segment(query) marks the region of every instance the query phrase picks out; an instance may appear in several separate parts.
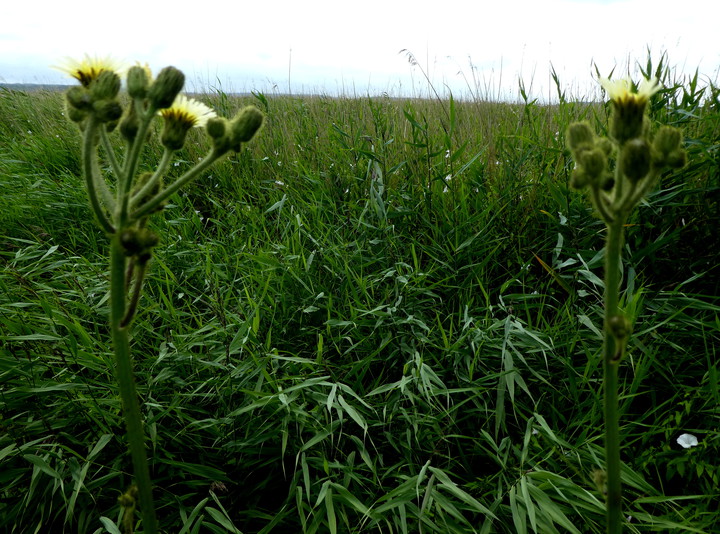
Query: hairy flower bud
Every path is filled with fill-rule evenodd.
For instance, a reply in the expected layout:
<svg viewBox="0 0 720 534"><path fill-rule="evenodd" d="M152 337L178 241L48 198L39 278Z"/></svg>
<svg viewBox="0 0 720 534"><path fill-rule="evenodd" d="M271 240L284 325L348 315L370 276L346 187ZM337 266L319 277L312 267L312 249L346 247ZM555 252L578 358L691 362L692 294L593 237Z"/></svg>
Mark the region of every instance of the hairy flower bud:
<svg viewBox="0 0 720 534"><path fill-rule="evenodd" d="M638 137L627 142L622 151L622 169L626 177L633 182L637 182L646 176L650 170L651 162L651 153L649 143L644 139Z"/></svg>
<svg viewBox="0 0 720 534"><path fill-rule="evenodd" d="M596 147L603 151L604 154L609 157L612 154L614 146L612 142L608 138L602 137L596 141Z"/></svg>
<svg viewBox="0 0 720 534"><path fill-rule="evenodd" d="M621 144L641 136L643 132L643 123L645 108L645 102L630 101L620 105L614 102L614 112L611 120L610 131L611 136Z"/></svg>
<svg viewBox="0 0 720 534"><path fill-rule="evenodd" d="M95 100L110 100L115 98L120 91L121 83L120 77L114 71L104 70L100 72L97 78L90 83L89 88L91 97Z"/></svg>
<svg viewBox="0 0 720 534"><path fill-rule="evenodd" d="M110 122L117 121L122 115L123 110L119 102L115 100L101 100L93 103L93 108L94 114L100 122L108 123Z"/></svg>
<svg viewBox="0 0 720 534"><path fill-rule="evenodd" d="M230 131L231 127L230 123L225 117L213 117L208 120L205 126L206 131L213 141L213 148L216 154L221 155L226 153L232 149L232 141L230 137L231 133Z"/></svg>
<svg viewBox="0 0 720 534"><path fill-rule="evenodd" d="M569 149L574 152L586 147L590 147L594 144L595 136L592 130L587 122L578 122L570 125L566 133L566 142Z"/></svg>
<svg viewBox="0 0 720 534"><path fill-rule="evenodd" d="M161 136L161 142L167 149L175 151L175 150L179 150L184 146L189 128L185 123L179 121L165 120L163 130Z"/></svg>
<svg viewBox="0 0 720 534"><path fill-rule="evenodd" d="M597 181L604 172L607 165L607 158L604 152L598 148L592 148L594 149L584 151L578 154L577 160L578 164L584 169L587 174L589 179L593 182Z"/></svg>
<svg viewBox="0 0 720 534"><path fill-rule="evenodd" d="M127 256L143 256L148 254L159 242L159 236L152 231L146 228L128 228L121 233L120 240L122 245Z"/></svg>
<svg viewBox="0 0 720 534"><path fill-rule="evenodd" d="M164 109L171 106L184 86L185 76L180 70L172 66L168 66L161 70L157 78L150 87L147 95L151 105L155 109Z"/></svg>
<svg viewBox="0 0 720 534"><path fill-rule="evenodd" d="M93 100L88 90L81 86L72 86L66 93L66 101L71 108L82 111L90 111L92 108L92 104Z"/></svg>
<svg viewBox="0 0 720 534"><path fill-rule="evenodd" d="M683 149L679 149L669 153L665 163L669 167L675 169L679 169L683 167L687 164L687 152Z"/></svg>
<svg viewBox="0 0 720 534"><path fill-rule="evenodd" d="M682 139L682 135L680 130L676 128L668 126L662 126L658 131L653 141L653 148L665 157L672 152L680 148Z"/></svg>
<svg viewBox="0 0 720 534"><path fill-rule="evenodd" d="M230 125L231 133L230 131L232 149L236 151L240 151L240 145L251 140L258 131L262 125L264 120L264 114L254 106L247 106L241 110L231 122Z"/></svg>
<svg viewBox="0 0 720 534"><path fill-rule="evenodd" d="M576 167L572 172L569 185L574 189L581 190L588 186L590 182L589 178L587 174L584 169L580 167Z"/></svg>
<svg viewBox="0 0 720 534"><path fill-rule="evenodd" d="M208 134L212 139L216 140L221 138L225 136L228 128L228 122L226 118L220 117L213 117L208 120L205 127Z"/></svg>
<svg viewBox="0 0 720 534"><path fill-rule="evenodd" d="M67 115L69 119L73 122L77 123L81 123L84 121L88 114L87 112L74 107L67 105L66 108Z"/></svg>
<svg viewBox="0 0 720 534"><path fill-rule="evenodd" d="M129 68L127 75L127 90L130 97L135 98L145 98L150 82L147 69L137 65Z"/></svg>

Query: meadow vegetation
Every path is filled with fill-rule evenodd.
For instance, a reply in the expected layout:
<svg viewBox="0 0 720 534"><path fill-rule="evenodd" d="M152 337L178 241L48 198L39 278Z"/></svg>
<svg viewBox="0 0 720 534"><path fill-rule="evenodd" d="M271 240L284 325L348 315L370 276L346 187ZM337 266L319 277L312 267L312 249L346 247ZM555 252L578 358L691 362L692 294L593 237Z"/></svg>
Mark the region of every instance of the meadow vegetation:
<svg viewBox="0 0 720 534"><path fill-rule="evenodd" d="M563 138L570 122L586 119L598 133L607 129L610 106L565 94L558 79L558 104L542 105L528 97L515 104L476 100L204 94L199 98L226 117L250 103L266 113L266 125L253 142L175 196L152 224L162 241L156 249L133 331L132 348L146 427L158 518L163 532L180 533L603 533L605 500L593 481L593 471L603 466L602 387L602 251L605 228L582 195L567 188L573 164ZM118 532L118 496L132 483L108 328L107 238L94 222L80 175L80 135L65 116L62 93L0 90L0 528L3 532ZM626 228L621 305L636 325L619 375L625 524L628 532L719 532L720 397L717 365L720 342L720 152L720 89L700 76L674 80L665 61L640 69L666 86L650 102L652 124L682 127L690 165L663 175L660 185L633 214ZM206 153L209 139L193 131L174 172L179 174ZM143 163L153 169L163 151L155 139ZM697 436L699 445L686 449L675 441L683 432Z"/></svg>

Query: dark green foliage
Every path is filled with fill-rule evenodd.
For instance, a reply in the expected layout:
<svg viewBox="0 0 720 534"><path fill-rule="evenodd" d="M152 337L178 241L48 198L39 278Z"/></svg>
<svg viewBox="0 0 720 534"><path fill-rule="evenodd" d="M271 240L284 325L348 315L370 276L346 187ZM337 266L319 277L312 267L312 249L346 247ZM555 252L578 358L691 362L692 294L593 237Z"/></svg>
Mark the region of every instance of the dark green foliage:
<svg viewBox="0 0 720 534"><path fill-rule="evenodd" d="M245 101L220 93L202 97L229 116L251 102L267 113L267 125L252 143L174 198L152 225L160 237L134 328L133 353L145 413L158 515L165 532L438 532L603 532L604 502L591 477L602 464L600 339L603 225L567 186L572 166L563 136L569 122L586 119L599 132L608 118L604 106L571 103L563 92L559 105L417 100L271 97L259 94ZM113 371L107 320L106 239L94 224L78 175L78 135L64 117L61 94L0 92L0 266L0 531L14 532L111 532L119 512L117 498L131 483ZM635 321L627 363L620 370L625 499L629 532L712 532L717 523L718 447L718 247L717 89L695 79L672 82L664 65L659 72L667 89L653 99L653 120L683 128L690 166L667 175L627 228L624 308ZM180 157L195 162L211 145L204 133L192 132ZM698 436L700 446L684 450L675 441L684 431ZM156 139L148 155L148 170L162 151Z"/></svg>

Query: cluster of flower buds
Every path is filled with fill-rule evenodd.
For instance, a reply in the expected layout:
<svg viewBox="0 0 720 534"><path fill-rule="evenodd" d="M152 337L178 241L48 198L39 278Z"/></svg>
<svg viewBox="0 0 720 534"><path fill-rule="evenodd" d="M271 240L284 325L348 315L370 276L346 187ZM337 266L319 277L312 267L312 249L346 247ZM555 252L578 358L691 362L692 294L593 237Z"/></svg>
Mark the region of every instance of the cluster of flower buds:
<svg viewBox="0 0 720 534"><path fill-rule="evenodd" d="M587 122L572 123L567 130L566 141L576 164L572 174L570 186L577 189L590 188L593 202L601 215L608 223L619 218L625 218L634 207L655 184L663 168L682 168L686 163L687 157L682 145L681 132L675 128L663 125L652 139L650 123L645 113L648 101L661 88L656 80L643 80L635 92L628 80L612 81L605 79L600 81L612 101L613 111L609 129L609 138L597 137ZM615 168L611 169L610 161L615 155Z"/></svg>
<svg viewBox="0 0 720 534"><path fill-rule="evenodd" d="M81 123L91 114L95 115L100 122L107 123L117 121L122 114L122 108L117 98L120 90L121 84L120 76L112 70L101 70L94 76L79 72L78 77L82 85L72 87L66 94L69 118L75 122Z"/></svg>
<svg viewBox="0 0 720 534"><path fill-rule="evenodd" d="M215 152L219 155L223 154L231 150L235 151L239 151L242 144L250 141L259 130L263 123L264 117L262 113L254 106L247 106L238 112L238 113L231 121L221 117L215 117L208 120L206 127L207 134L212 138Z"/></svg>
<svg viewBox="0 0 720 534"><path fill-rule="evenodd" d="M241 144L250 141L263 124L264 116L260 111L250 106L244 109L231 121L217 117L212 109L199 101L182 95L185 77L179 69L171 66L162 69L154 80L149 67L136 65L124 70L119 63L108 58L94 58L87 55L82 61L68 60L59 68L80 82L66 93L68 116L82 127L86 119L91 115L99 122L107 125L109 131L119 124L119 130L128 142L133 142L137 134L143 117L160 115L164 121L161 142L167 150L176 151L183 147L189 130L194 127L206 127L209 120L214 121L208 131L211 135L217 155L240 150ZM118 98L123 74L126 80L127 92L131 100L125 111Z"/></svg>
<svg viewBox="0 0 720 534"><path fill-rule="evenodd" d="M145 218L163 208L167 199L181 187L193 180L221 157L232 151L240 152L242 144L251 140L263 124L264 116L259 110L251 106L244 108L232 121L218 116L208 105L181 93L186 78L179 69L171 66L162 69L154 79L150 67L137 65L126 69L112 59L86 56L80 61L69 59L59 68L81 83L66 92L66 100L69 118L78 124L83 133L83 170L92 207L102 227L110 234L143 226ZM163 183L163 176L169 168L172 154L184 147L188 133L194 127L205 128L213 143L208 155L187 172L166 187ZM138 173L141 147L147 140L151 123L159 117L163 120L163 124L159 139L166 151L154 173ZM100 173L101 166L97 164L97 142L102 142L112 170L115 175L115 186L110 188ZM129 146L123 162L119 161L106 135L117 129ZM121 100L119 96L123 76L126 82L128 99Z"/></svg>

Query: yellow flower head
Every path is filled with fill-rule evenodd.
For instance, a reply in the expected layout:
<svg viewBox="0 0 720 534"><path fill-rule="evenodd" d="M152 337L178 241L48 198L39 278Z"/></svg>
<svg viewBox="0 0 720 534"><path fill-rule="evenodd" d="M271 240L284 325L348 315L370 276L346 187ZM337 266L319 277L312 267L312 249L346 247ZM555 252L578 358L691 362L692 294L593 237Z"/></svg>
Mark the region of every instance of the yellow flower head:
<svg viewBox="0 0 720 534"><path fill-rule="evenodd" d="M119 75L125 70L124 65L119 61L108 56L104 57L92 56L86 54L82 60L77 60L70 58L65 58L60 65L54 67L79 81L83 87L88 87L104 71L109 71L114 72Z"/></svg>
<svg viewBox="0 0 720 534"><path fill-rule="evenodd" d="M629 79L625 78L617 80L611 80L607 78L599 78L600 83L605 90L612 101L620 105L631 102L641 103L646 104L652 95L659 91L662 87L658 82L657 78L653 77L652 79L643 79L639 84L637 94L631 91L632 85Z"/></svg>
<svg viewBox="0 0 720 534"><path fill-rule="evenodd" d="M632 92L632 84L628 79L612 80L601 78L600 82L613 103L614 112L610 130L610 134L618 143L622 144L631 139L643 136L646 106L652 96L662 88L656 78L645 79L639 84L637 92Z"/></svg>
<svg viewBox="0 0 720 534"><path fill-rule="evenodd" d="M158 112L164 119L164 126L161 138L162 143L168 150L178 150L183 147L187 133L191 127L204 127L209 119L216 116L215 112L211 108L200 102L182 95L178 95L170 107L162 109Z"/></svg>
<svg viewBox="0 0 720 534"><path fill-rule="evenodd" d="M173 103L169 108L161 109L159 113L165 120L179 123L188 129L192 127L204 127L209 119L217 114L208 106L192 98L188 98L184 95L178 95L175 99Z"/></svg>

